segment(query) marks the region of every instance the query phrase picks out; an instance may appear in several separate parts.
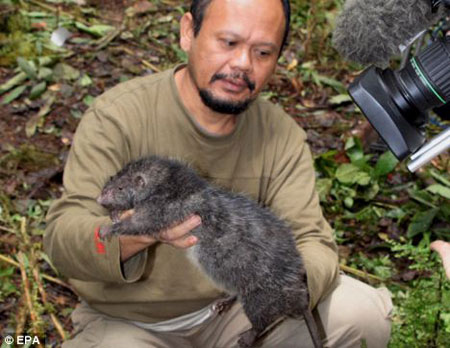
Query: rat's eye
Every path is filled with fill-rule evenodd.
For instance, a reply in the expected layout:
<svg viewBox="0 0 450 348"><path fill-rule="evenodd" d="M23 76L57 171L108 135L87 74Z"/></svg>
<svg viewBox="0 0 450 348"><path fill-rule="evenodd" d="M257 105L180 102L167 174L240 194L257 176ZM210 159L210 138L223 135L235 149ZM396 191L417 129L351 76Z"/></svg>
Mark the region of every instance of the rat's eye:
<svg viewBox="0 0 450 348"><path fill-rule="evenodd" d="M118 187L118 190L121 191L124 189L122 187Z"/></svg>

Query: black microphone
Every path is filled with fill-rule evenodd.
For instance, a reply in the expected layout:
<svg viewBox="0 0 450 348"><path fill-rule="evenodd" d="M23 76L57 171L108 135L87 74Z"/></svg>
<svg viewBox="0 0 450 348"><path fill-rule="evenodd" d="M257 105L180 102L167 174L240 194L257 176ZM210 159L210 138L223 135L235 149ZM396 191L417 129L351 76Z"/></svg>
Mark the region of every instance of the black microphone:
<svg viewBox="0 0 450 348"><path fill-rule="evenodd" d="M443 6L450 7L450 0L347 0L342 11L337 18L332 41L333 45L342 56L349 60L365 65L373 64L382 67L388 66L390 57L401 54L399 46L408 44L411 39L437 22L447 10L450 14L450 11Z"/></svg>

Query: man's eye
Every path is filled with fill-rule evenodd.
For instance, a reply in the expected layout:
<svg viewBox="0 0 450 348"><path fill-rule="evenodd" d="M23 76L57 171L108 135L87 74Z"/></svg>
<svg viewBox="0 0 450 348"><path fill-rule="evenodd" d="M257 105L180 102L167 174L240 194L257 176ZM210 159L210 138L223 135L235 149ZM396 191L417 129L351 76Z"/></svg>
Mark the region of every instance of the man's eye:
<svg viewBox="0 0 450 348"><path fill-rule="evenodd" d="M224 45L224 46L228 47L232 47L236 45L236 41L229 40L225 39L223 39L222 42Z"/></svg>
<svg viewBox="0 0 450 348"><path fill-rule="evenodd" d="M259 57L264 58L268 57L272 54L271 53L270 51L262 50L257 50L257 53Z"/></svg>

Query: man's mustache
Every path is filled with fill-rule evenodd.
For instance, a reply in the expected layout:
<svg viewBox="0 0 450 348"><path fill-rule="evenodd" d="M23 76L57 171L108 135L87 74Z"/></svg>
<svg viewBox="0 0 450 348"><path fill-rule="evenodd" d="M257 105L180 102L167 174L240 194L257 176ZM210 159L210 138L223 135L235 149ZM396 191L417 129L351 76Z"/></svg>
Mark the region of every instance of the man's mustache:
<svg viewBox="0 0 450 348"><path fill-rule="evenodd" d="M253 92L255 88L255 83L251 81L247 75L248 74L242 73L227 74L221 73L217 73L212 76L210 83L212 83L215 81L222 79L231 79L229 80L238 79L242 79L247 85L247 86L251 92Z"/></svg>

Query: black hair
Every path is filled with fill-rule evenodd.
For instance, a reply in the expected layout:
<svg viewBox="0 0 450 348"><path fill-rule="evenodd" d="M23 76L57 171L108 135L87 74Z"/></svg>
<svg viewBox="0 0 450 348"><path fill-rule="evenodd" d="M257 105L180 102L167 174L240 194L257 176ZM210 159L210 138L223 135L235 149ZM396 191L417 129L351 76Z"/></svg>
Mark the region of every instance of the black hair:
<svg viewBox="0 0 450 348"><path fill-rule="evenodd" d="M202 23L204 16L205 11L212 0L193 0L190 9L193 19L194 32L194 36L197 36L201 28ZM285 17L285 26L284 35L281 46L280 50L280 54L286 44L289 32L290 24L290 4L289 0L281 0Z"/></svg>

